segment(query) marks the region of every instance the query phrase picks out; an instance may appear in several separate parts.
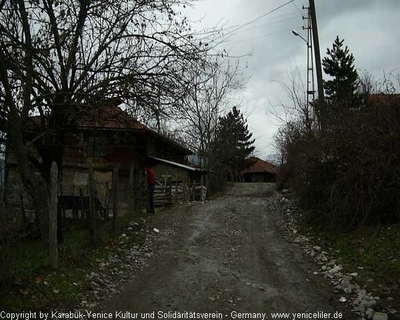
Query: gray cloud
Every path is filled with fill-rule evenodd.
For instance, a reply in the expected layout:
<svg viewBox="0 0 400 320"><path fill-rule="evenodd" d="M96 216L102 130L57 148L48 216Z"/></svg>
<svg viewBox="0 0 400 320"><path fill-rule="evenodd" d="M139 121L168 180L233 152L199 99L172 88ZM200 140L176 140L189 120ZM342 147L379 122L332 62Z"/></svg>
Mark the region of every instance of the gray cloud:
<svg viewBox="0 0 400 320"><path fill-rule="evenodd" d="M290 103L281 88L276 81L287 81L287 74L291 68L298 68L305 79L306 45L302 40L292 35L291 30L295 29L305 36L301 28L303 24L301 9L303 4L307 4L307 0L295 0L293 3L251 24L236 31L225 46L232 55L242 55L252 50L253 54L242 58L242 64L247 66L246 75L251 78L245 91L239 94L243 95L242 104L245 109L255 109L248 118L249 125L257 139L256 145L260 155L265 155L273 151L271 138L278 128L276 120L267 117L267 112L272 113L271 105L277 105L281 103ZM384 69L386 73L400 69L400 35L398 31L400 26L398 16L400 12L400 0L342 0L338 1L326 0L316 0L316 6L320 39L321 57L325 56L326 48L331 46L336 36L345 39L345 43L356 58L356 67L361 70L367 70L378 78L382 76ZM206 0L197 3L191 15L199 17L207 13L201 26L213 26L221 20L230 25L241 25L283 4L286 0Z"/></svg>

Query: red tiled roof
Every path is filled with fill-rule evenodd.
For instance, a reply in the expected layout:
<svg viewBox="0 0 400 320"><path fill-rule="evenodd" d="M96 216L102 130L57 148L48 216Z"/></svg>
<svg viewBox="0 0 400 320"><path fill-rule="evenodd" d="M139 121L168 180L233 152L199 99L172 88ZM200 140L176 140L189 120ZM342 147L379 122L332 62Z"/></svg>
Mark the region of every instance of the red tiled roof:
<svg viewBox="0 0 400 320"><path fill-rule="evenodd" d="M400 105L400 94L386 94L380 93L382 94L369 94L367 98L367 101L371 102L372 104L377 105L384 106L397 104Z"/></svg>
<svg viewBox="0 0 400 320"><path fill-rule="evenodd" d="M250 160L253 164L248 168L243 171L242 170L242 174L249 173L256 173L265 172L272 173L276 173L277 169L277 166L269 162L260 159L256 157L251 157Z"/></svg>
<svg viewBox="0 0 400 320"><path fill-rule="evenodd" d="M117 103L113 102L108 102L97 108L93 108L89 113L77 121L77 126L81 128L86 128L90 127L93 128L116 129L148 129L145 125L141 123L129 115L118 107Z"/></svg>
<svg viewBox="0 0 400 320"><path fill-rule="evenodd" d="M146 129L150 130L143 124L138 121L132 117L127 113L118 107L118 102L112 101L108 101L95 108L88 108L89 111L83 115L77 116L76 125L79 128L113 129L135 129L137 130ZM30 118L37 125L41 125L41 120L40 116L34 116Z"/></svg>
<svg viewBox="0 0 400 320"><path fill-rule="evenodd" d="M106 129L129 130L143 130L183 150L187 154L192 154L193 152L175 141L161 134L156 132L140 122L118 107L119 102L114 100L109 100L100 104L95 108L90 108L88 112L84 115L79 117L76 121L77 128L84 129L91 129L102 130ZM40 116L30 117L36 125L41 125L41 120Z"/></svg>

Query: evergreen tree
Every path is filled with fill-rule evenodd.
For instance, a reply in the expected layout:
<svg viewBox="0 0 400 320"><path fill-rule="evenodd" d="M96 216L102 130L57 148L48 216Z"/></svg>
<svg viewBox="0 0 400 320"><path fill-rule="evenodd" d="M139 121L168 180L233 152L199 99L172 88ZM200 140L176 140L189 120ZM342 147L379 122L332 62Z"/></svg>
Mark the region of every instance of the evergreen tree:
<svg viewBox="0 0 400 320"><path fill-rule="evenodd" d="M252 139L253 134L249 132L247 122L237 108L233 107L229 113L223 117L220 116L215 139L212 150L214 162L219 167L224 169L229 172L234 177L249 165L248 159L256 147L252 146L256 139Z"/></svg>
<svg viewBox="0 0 400 320"><path fill-rule="evenodd" d="M324 58L322 62L324 72L333 79L324 82L324 87L327 103L331 105L352 105L357 95L356 93L359 82L359 78L354 65L355 58L349 51L347 46L343 48L344 39L342 40L337 36L333 44L332 49L327 48L327 57Z"/></svg>

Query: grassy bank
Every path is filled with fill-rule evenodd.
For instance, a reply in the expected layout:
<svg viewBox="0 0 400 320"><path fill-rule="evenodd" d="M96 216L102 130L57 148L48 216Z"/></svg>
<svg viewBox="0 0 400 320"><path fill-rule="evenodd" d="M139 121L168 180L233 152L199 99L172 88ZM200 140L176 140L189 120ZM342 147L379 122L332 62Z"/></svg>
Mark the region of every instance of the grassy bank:
<svg viewBox="0 0 400 320"><path fill-rule="evenodd" d="M358 272L357 283L375 295L381 297L381 306L395 308L400 312L400 224L390 225L378 225L362 226L352 231L344 232L330 228L317 226L300 219L301 233L309 235L314 243L329 251L335 258L339 260L347 272Z"/></svg>
<svg viewBox="0 0 400 320"><path fill-rule="evenodd" d="M49 266L49 259L47 250L41 241L23 241L16 243L5 243L0 246L0 298L2 310L13 311L31 310L30 311L48 310L55 307L60 307L70 310L78 303L80 291L88 284L85 275L94 269L100 259L106 256L115 244L115 239L130 222L141 221L142 215L138 214L134 216L128 215L118 219L117 229L115 235L112 231L111 221L104 222L98 226L98 246L94 248L89 245L89 230L82 227L74 227L65 234L63 243L60 247L59 256L59 268L53 271ZM140 239L130 236L129 241L133 244L137 243Z"/></svg>

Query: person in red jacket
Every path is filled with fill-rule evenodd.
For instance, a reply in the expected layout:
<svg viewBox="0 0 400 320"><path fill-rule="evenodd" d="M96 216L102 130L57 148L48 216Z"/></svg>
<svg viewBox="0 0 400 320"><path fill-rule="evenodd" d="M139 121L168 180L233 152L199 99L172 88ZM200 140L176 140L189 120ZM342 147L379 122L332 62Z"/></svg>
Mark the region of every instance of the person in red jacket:
<svg viewBox="0 0 400 320"><path fill-rule="evenodd" d="M154 198L155 178L155 173L153 168L147 165L146 166L145 168L147 177L149 192L149 213L153 214L155 213L154 204Z"/></svg>

